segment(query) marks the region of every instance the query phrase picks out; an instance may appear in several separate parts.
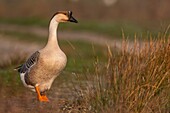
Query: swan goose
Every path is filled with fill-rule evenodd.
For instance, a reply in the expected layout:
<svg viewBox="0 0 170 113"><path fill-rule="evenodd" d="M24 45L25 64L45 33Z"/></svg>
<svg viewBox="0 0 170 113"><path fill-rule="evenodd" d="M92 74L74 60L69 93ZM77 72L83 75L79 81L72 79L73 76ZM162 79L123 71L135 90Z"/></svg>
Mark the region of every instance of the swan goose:
<svg viewBox="0 0 170 113"><path fill-rule="evenodd" d="M72 16L72 12L70 11L60 11L56 13L55 13L50 22L49 27L49 34L48 41L46 45L43 49L37 51L30 56L25 63L14 69L16 70L20 73L20 77L25 87L27 87L33 91L37 92L38 100L44 102L48 102L49 100L45 94L47 90L49 90L55 78L59 75L66 65L67 59L66 55L65 54L60 48L58 44L57 37L57 29L60 22L71 22L78 23L78 21Z"/></svg>

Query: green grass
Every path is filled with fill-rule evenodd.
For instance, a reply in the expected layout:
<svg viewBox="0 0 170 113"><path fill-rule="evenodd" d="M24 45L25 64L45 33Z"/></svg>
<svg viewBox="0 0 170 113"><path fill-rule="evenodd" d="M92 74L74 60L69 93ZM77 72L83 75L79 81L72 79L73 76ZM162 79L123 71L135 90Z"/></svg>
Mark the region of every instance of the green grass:
<svg viewBox="0 0 170 113"><path fill-rule="evenodd" d="M158 31L161 31L165 29L163 29L144 27L140 25L128 22L118 21L108 22L90 21L79 20L79 23L77 24L69 23L60 25L60 29L63 30L81 31L92 32L97 33L103 35L109 36L113 38L121 38L122 36L122 30L129 39L133 39L135 34L140 38L142 39L144 38L145 40L147 36L148 38L148 35L152 34L153 36L157 36ZM0 19L0 23L13 24L17 25L30 26L38 26L48 28L49 20L42 19L36 18L17 18L15 19Z"/></svg>
<svg viewBox="0 0 170 113"><path fill-rule="evenodd" d="M10 38L14 39L15 40L27 42L32 42L41 43L39 44L45 43L46 40L47 42L47 38L43 37L28 33L23 33L12 31L0 31L0 34L10 36Z"/></svg>
<svg viewBox="0 0 170 113"><path fill-rule="evenodd" d="M7 18L1 18L0 21L0 23L9 24L21 25L26 26L39 26L44 27L48 26L48 21L47 20L43 20L38 18L15 18L11 19Z"/></svg>
<svg viewBox="0 0 170 113"><path fill-rule="evenodd" d="M93 65L92 66L93 60L96 58L94 57L98 57L104 62L106 59L105 49L102 47L95 45L89 44L84 42L78 41L73 42L75 41L68 42L66 41L61 41L60 46L61 44L61 47L66 54L68 58L68 63L66 69L66 71L73 72L77 72L81 73L85 71L87 67L90 69L91 69ZM70 43L73 45L70 45L68 44ZM71 46L72 46L74 47L72 48Z"/></svg>
<svg viewBox="0 0 170 113"><path fill-rule="evenodd" d="M84 71L84 67L88 67L91 68L92 66L92 62L95 57L97 57L103 60L104 62L106 59L106 53L103 47L95 45L90 44L82 41L75 41L59 40L59 44L61 47L61 48L66 54L68 58L68 62L67 66L66 71L75 72L82 72ZM27 33L23 33L7 31L5 32L0 32L0 33L4 35L9 36L9 39L15 40L19 40L21 42L31 43L33 42L38 44L45 45L45 44L47 40L45 37L42 37ZM26 56L25 54L22 58L21 54L17 54L20 56L12 56L11 57L8 62L4 62L2 61L0 62L0 66L1 68L5 68L9 66L14 65L21 63L25 60ZM19 57L20 61L17 62L18 57Z"/></svg>
<svg viewBox="0 0 170 113"><path fill-rule="evenodd" d="M22 84L18 73L13 70L13 68L7 68L9 69L5 69L1 70L0 68L0 94L1 98L0 96L1 99L13 97L23 94L24 88Z"/></svg>

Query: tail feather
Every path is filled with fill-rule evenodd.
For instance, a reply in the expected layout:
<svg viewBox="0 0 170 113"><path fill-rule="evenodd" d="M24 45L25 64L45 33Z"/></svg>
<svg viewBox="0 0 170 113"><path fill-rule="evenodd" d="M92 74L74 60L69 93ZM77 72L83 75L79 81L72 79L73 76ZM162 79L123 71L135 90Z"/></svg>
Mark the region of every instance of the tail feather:
<svg viewBox="0 0 170 113"><path fill-rule="evenodd" d="M22 65L19 66L13 69L16 71L20 72Z"/></svg>

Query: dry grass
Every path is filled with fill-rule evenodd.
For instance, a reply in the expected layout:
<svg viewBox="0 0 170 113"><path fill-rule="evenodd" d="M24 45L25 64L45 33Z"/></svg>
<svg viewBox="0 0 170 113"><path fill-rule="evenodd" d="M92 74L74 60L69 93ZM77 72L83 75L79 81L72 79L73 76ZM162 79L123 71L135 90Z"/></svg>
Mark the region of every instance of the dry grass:
<svg viewBox="0 0 170 113"><path fill-rule="evenodd" d="M82 75L86 77L85 84L81 79L80 75L76 75L79 81L79 87L74 89L79 97L70 105L75 106L68 109L71 112L78 110L82 112L94 112L98 113L99 112L106 113L110 112L111 113L169 113L170 111L170 37L168 40L164 39L152 40L149 42L145 43L143 49L137 49L137 41L130 53L126 52L129 45L125 42L123 42L122 51L115 55L108 46L108 61L106 64L102 64L96 57L96 61L94 63L94 73L87 73Z"/></svg>

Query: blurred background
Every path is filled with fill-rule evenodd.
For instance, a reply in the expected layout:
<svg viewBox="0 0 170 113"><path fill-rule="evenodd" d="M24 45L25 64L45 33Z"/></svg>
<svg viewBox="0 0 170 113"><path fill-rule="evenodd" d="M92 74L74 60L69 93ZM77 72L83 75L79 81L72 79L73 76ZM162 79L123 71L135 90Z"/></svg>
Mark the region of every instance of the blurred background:
<svg viewBox="0 0 170 113"><path fill-rule="evenodd" d="M53 13L59 10L72 10L76 15L79 19L88 21L96 20L105 22L106 21L120 21L141 22L149 22L153 23L154 22L158 24L158 25L162 22L169 21L170 17L169 12L169 0L159 1L161 0L142 0L144 1L138 0L94 0L92 1L88 0L84 1L78 0L49 0L51 1L43 0L36 1L34 0L1 0L0 3L0 14L1 18L8 18L12 19L17 18L30 18L34 17L44 19L49 19Z"/></svg>
<svg viewBox="0 0 170 113"><path fill-rule="evenodd" d="M61 24L59 29L59 42L62 49L68 56L68 63L66 68L61 77L58 78L54 84L52 89L49 93L49 98L53 100L51 105L47 105L47 109L51 112L59 109L54 106L58 106L59 100L71 98L70 95L70 80L74 78L72 74L75 73L83 73L88 70L89 73L93 71L92 67L94 66L94 58L98 58L103 62L102 66L105 63L108 55L106 47L108 45L117 50L121 48L122 38L127 38L132 41L136 37L141 41L146 40L151 37L155 39L160 35L167 31L166 35L169 36L168 26L170 23L170 0L0 0L0 101L0 112L10 113L11 112L15 113L25 112L25 110L41 112L46 105L40 106L35 102L36 98L35 93L30 92L23 86L17 73L13 71L13 68L24 62L27 57L35 51L41 48L46 44L48 33L48 25L52 16L56 11L67 10L73 11L73 15L79 22L78 24L66 23ZM40 109L35 109L34 105L39 108ZM30 103L34 103L31 106Z"/></svg>
<svg viewBox="0 0 170 113"><path fill-rule="evenodd" d="M56 11L63 10L73 10L74 14L79 21L79 25L71 27L67 27L67 25L65 25L64 29L70 29L82 31L87 31L105 34L115 38L121 38L122 34L122 28L127 36L133 37L136 32L140 37L148 33L148 32L152 32L152 34L156 34L160 31L164 31L169 24L170 18L169 9L169 0L160 1L160 0L130 0L94 0L92 1L88 0L84 1L78 0L61 0L63 1L55 0L49 0L51 1L43 0L36 1L32 0L0 0L0 23L16 24L29 25L39 25L47 27L48 26L48 22L51 17Z"/></svg>

